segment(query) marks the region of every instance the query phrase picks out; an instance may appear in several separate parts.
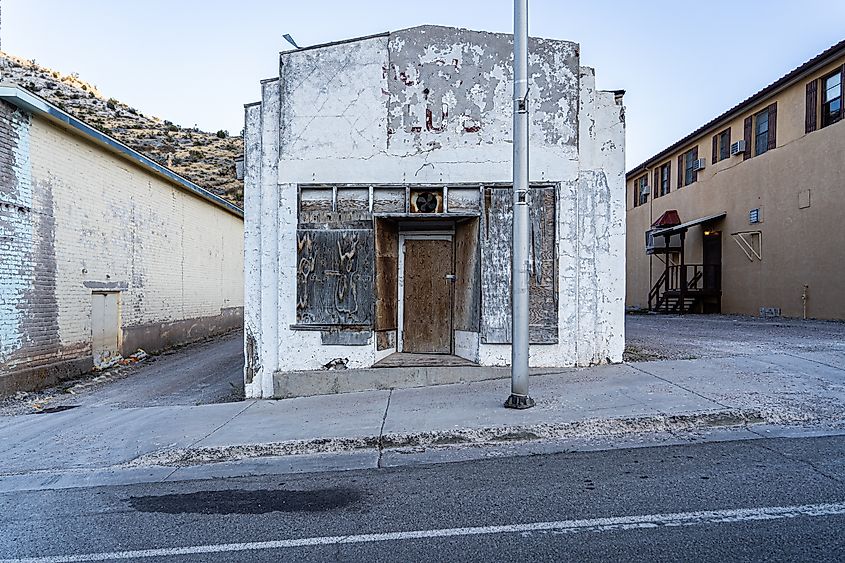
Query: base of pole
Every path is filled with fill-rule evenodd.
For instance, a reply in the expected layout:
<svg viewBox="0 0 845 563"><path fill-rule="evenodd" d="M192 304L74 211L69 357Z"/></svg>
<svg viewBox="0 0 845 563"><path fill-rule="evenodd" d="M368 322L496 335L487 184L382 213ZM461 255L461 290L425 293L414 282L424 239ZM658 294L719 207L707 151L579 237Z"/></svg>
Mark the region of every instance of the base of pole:
<svg viewBox="0 0 845 563"><path fill-rule="evenodd" d="M535 401L530 396L524 395L511 394L504 404L504 408L521 409L527 409L535 406Z"/></svg>

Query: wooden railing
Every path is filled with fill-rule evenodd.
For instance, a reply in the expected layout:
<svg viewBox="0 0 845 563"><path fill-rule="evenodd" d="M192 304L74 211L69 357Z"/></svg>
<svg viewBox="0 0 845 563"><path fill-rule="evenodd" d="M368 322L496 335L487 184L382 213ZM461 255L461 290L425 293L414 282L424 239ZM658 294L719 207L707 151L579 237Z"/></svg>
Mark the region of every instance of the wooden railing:
<svg viewBox="0 0 845 563"><path fill-rule="evenodd" d="M650 290L648 298L649 310L656 310L667 306L670 297L682 302L687 298L704 295L709 293L718 294L721 289L721 267L717 265L691 264L673 265L663 271L660 277Z"/></svg>

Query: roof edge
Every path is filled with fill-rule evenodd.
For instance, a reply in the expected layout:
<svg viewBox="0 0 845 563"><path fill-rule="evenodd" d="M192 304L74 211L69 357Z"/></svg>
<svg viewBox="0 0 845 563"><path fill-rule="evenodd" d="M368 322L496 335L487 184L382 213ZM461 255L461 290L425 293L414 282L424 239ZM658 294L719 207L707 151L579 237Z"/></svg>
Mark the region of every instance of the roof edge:
<svg viewBox="0 0 845 563"><path fill-rule="evenodd" d="M513 32L500 32L481 30L476 30L464 27L433 24L422 24L414 26L362 36L344 39L312 45L304 47L283 50L279 52L279 56L305 51L362 41L383 37L388 37L393 34L420 28L432 28L449 29L496 35L513 35ZM536 36L530 36L529 39L538 39L546 41L554 41L567 43L579 46L578 42L570 40L558 39Z"/></svg>
<svg viewBox="0 0 845 563"><path fill-rule="evenodd" d="M28 112L43 116L49 120L92 140L116 154L139 165L144 168L219 207L241 218L245 217L242 209L185 178L114 138L94 128L19 85L8 83L0 83L0 99Z"/></svg>
<svg viewBox="0 0 845 563"><path fill-rule="evenodd" d="M626 172L626 180L632 175L641 173L648 168L649 164L657 160L662 160L689 143L694 139L724 124L724 122L755 105L767 97L788 87L801 78L817 70L845 52L845 39L827 49L794 69L775 81L729 109L671 145Z"/></svg>
<svg viewBox="0 0 845 563"><path fill-rule="evenodd" d="M321 48L362 41L376 38L389 36L391 32L381 32L379 33L329 42L291 49L280 51L279 55L283 55Z"/></svg>

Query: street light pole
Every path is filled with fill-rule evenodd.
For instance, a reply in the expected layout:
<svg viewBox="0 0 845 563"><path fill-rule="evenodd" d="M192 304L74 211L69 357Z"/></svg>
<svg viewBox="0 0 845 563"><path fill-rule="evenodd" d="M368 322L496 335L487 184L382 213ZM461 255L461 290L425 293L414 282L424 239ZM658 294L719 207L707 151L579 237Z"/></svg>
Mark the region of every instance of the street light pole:
<svg viewBox="0 0 845 563"><path fill-rule="evenodd" d="M513 132L513 178L512 295L512 321L511 394L505 403L505 407L523 409L532 407L535 403L528 393L529 343L529 270L528 266L529 232L529 180L528 159L529 155L528 136L529 117L528 110L528 22L527 18L528 0L514 0L514 109Z"/></svg>

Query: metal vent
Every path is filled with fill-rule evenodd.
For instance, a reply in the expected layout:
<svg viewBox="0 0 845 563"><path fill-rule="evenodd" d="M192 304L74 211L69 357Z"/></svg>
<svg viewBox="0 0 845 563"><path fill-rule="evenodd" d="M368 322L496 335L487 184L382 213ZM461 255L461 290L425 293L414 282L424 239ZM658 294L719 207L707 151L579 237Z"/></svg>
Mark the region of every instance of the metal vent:
<svg viewBox="0 0 845 563"><path fill-rule="evenodd" d="M443 200L442 193L438 191L425 190L411 192L410 207L412 213L423 213L430 214L443 212Z"/></svg>

